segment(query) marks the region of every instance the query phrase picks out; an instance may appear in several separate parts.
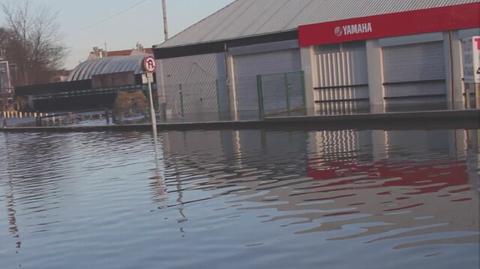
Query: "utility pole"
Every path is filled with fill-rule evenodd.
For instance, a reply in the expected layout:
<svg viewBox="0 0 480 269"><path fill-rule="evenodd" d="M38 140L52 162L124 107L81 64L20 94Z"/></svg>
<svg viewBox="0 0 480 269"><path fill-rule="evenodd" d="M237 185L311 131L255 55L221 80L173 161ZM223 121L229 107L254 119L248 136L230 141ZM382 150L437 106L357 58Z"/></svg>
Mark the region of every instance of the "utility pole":
<svg viewBox="0 0 480 269"><path fill-rule="evenodd" d="M165 41L167 41L169 37L168 32L168 28L167 11L167 7L166 0L162 0L163 17L164 31L164 37Z"/></svg>
<svg viewBox="0 0 480 269"><path fill-rule="evenodd" d="M159 60L158 63L159 71L160 75L157 75L157 83L158 87L157 87L159 106L160 104L161 117L163 121L166 121L167 116L166 108L167 110L165 87L163 69L163 64L161 60ZM166 0L162 0L163 19L164 31L164 41L167 41L169 38L168 28L167 9L167 4Z"/></svg>

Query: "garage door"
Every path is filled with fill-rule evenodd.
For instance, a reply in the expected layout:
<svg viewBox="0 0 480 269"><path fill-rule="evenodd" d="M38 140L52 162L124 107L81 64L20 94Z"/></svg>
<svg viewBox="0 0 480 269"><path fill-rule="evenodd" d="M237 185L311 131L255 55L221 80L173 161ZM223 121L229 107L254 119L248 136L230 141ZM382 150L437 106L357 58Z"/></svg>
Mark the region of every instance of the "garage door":
<svg viewBox="0 0 480 269"><path fill-rule="evenodd" d="M257 75L277 74L278 73L297 72L301 70L300 50L296 49L292 49L266 53L234 56L234 59L236 96L237 102L237 108L240 119L250 119L258 117L258 104L257 81Z"/></svg>
<svg viewBox="0 0 480 269"><path fill-rule="evenodd" d="M446 108L446 82L445 63L443 46L443 42L430 42L417 44L388 47L383 48L385 100L388 111L400 110L431 109Z"/></svg>
<svg viewBox="0 0 480 269"><path fill-rule="evenodd" d="M318 114L339 114L355 112L362 112L369 109L368 71L365 42L353 42L339 45L322 46L317 48L317 55L318 85L316 88L316 101Z"/></svg>

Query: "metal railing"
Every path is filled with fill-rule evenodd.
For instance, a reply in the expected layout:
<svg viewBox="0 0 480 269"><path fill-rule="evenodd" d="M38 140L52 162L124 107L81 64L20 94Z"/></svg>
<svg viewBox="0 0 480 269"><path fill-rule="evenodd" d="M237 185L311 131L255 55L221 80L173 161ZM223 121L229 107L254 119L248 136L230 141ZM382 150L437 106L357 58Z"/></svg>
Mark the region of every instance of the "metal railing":
<svg viewBox="0 0 480 269"><path fill-rule="evenodd" d="M258 103L259 111L259 118L285 116L297 116L306 114L306 103L304 77L304 72L293 72L291 73L283 73L263 75L257 75L257 82Z"/></svg>
<svg viewBox="0 0 480 269"><path fill-rule="evenodd" d="M10 111L4 111L0 112L0 128L11 127L38 127L61 126L90 125L106 125L115 123L115 115L110 110L100 111L96 110L94 111L84 111L68 112L46 113L30 112Z"/></svg>

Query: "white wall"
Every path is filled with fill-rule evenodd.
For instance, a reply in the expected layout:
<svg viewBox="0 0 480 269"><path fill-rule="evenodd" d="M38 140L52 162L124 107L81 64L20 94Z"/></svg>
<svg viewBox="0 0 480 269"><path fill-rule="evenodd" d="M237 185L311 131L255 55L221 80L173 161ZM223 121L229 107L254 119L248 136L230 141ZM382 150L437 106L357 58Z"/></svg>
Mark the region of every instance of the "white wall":
<svg viewBox="0 0 480 269"><path fill-rule="evenodd" d="M461 42L463 38L464 39L469 38L473 36L480 36L480 28L474 29L468 29L455 31L451 33L452 53L452 61L453 75L451 84L454 88L454 93L450 100L455 104L455 108L463 108L463 106L465 87L463 80L463 50Z"/></svg>
<svg viewBox="0 0 480 269"><path fill-rule="evenodd" d="M367 57L368 73L369 95L370 103L373 113L380 113L385 112L384 95L385 97L383 82L383 56L382 49L378 41L379 40L370 40L366 42Z"/></svg>
<svg viewBox="0 0 480 269"><path fill-rule="evenodd" d="M318 97L318 93L314 89L318 84L318 74L317 57L315 51L313 47L309 47L305 48L301 48L301 60L302 70L304 71L305 85L305 97L307 113L309 115L313 115L315 112L315 101Z"/></svg>

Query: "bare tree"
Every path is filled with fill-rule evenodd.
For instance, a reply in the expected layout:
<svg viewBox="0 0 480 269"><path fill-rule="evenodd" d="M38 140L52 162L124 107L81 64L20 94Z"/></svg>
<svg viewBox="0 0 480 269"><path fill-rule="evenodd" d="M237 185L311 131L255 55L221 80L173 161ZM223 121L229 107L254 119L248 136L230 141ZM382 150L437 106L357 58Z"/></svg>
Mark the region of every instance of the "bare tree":
<svg viewBox="0 0 480 269"><path fill-rule="evenodd" d="M57 13L52 13L47 6L39 6L34 4L29 0L18 0L5 3L1 3L0 7L5 16L5 20L4 35L9 37L3 42L6 58L16 66L16 78L14 81L15 86L49 82L51 72L60 69L63 65L63 61L66 55L66 48L62 43L59 28L57 21Z"/></svg>

